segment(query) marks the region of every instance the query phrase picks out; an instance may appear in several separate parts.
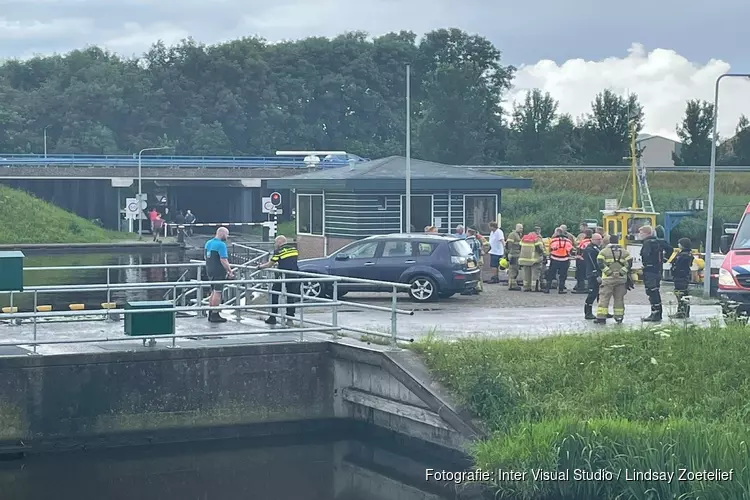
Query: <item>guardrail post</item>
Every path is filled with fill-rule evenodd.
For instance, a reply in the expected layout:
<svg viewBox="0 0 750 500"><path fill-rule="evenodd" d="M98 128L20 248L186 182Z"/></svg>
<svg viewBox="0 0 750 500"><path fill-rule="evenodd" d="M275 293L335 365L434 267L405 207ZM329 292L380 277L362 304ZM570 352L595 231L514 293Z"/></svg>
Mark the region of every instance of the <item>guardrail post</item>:
<svg viewBox="0 0 750 500"><path fill-rule="evenodd" d="M37 339L37 318L38 310L37 312L38 302L38 293L35 289L34 293L33 306L34 315L33 318L33 340L35 343L33 346L33 352L37 354L37 347L36 343Z"/></svg>
<svg viewBox="0 0 750 500"><path fill-rule="evenodd" d="M267 285L267 301L268 305L272 305L273 301L273 283L269 282ZM261 275L261 279L267 279L272 275L269 271L264 271ZM269 308L269 318L272 312Z"/></svg>
<svg viewBox="0 0 750 500"><path fill-rule="evenodd" d="M203 290L203 285L199 284L197 288L196 295L196 306L200 308L202 306ZM198 283L203 283L202 282L202 266L197 266L197 279ZM199 309L197 313L197 317L205 317L205 311Z"/></svg>
<svg viewBox="0 0 750 500"><path fill-rule="evenodd" d="M332 287L332 299L334 303L332 307L332 319L331 321L332 327L337 328L338 326L338 304L337 306L338 298L338 281L334 281ZM338 339L338 330L333 330L333 339L336 340Z"/></svg>
<svg viewBox="0 0 750 500"><path fill-rule="evenodd" d="M304 319L304 314L305 308L303 307L304 302L304 293L300 282L300 286L298 288L300 297L299 298L299 303L302 307L298 308L299 314L299 328L305 328ZM304 332L300 331L299 336L299 341L302 342L304 341Z"/></svg>
<svg viewBox="0 0 750 500"><path fill-rule="evenodd" d="M288 315L288 310L287 306L289 299L287 293L286 273L281 275L282 284L281 282L281 295L279 299L279 304L284 306L283 310L283 314L281 317L281 322L286 322ZM280 312L283 309L279 309Z"/></svg>
<svg viewBox="0 0 750 500"><path fill-rule="evenodd" d="M235 312L235 317L238 323L241 321L241 310L239 307L241 306L240 302L241 298L241 290L239 284L233 285L235 298L234 305L236 307ZM240 280L244 279L243 278L241 272L240 274Z"/></svg>
<svg viewBox="0 0 750 500"><path fill-rule="evenodd" d="M391 344L395 347L397 344L397 315L398 317L397 308L397 289L395 286L392 288L391 309Z"/></svg>

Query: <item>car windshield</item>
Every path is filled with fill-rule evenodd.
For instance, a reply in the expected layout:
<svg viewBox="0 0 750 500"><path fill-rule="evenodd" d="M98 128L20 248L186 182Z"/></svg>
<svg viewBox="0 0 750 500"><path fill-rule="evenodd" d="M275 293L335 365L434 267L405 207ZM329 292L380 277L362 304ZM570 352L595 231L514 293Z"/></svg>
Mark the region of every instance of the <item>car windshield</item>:
<svg viewBox="0 0 750 500"><path fill-rule="evenodd" d="M733 249L750 249L750 215L746 214L741 221L734 238Z"/></svg>
<svg viewBox="0 0 750 500"><path fill-rule="evenodd" d="M453 255L460 256L469 256L473 255L472 249L468 242L464 239L460 239L450 243L450 248Z"/></svg>

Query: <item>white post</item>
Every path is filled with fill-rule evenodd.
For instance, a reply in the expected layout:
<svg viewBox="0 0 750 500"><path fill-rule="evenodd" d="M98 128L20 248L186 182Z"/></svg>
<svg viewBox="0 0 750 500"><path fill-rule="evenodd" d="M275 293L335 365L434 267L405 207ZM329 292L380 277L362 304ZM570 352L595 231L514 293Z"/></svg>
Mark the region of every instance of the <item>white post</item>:
<svg viewBox="0 0 750 500"><path fill-rule="evenodd" d="M406 188L405 203L406 201L406 218L405 227L406 233L411 233L411 164L410 160L411 154L411 138L410 95L410 65L406 65L406 170L405 174Z"/></svg>
<svg viewBox="0 0 750 500"><path fill-rule="evenodd" d="M722 79L732 77L750 78L750 74L727 74L720 75L716 80L715 86L713 125L713 131L711 139L712 144L711 151L709 182L706 237L705 246L705 260L709 268L709 270L704 278L704 297L709 299L711 288L711 262L713 230L715 187L717 144L718 140L717 134L718 120L719 86Z"/></svg>
<svg viewBox="0 0 750 500"><path fill-rule="evenodd" d="M47 126L45 126L43 130L44 140L44 154L45 160L47 157L47 132L46 132L49 125Z"/></svg>

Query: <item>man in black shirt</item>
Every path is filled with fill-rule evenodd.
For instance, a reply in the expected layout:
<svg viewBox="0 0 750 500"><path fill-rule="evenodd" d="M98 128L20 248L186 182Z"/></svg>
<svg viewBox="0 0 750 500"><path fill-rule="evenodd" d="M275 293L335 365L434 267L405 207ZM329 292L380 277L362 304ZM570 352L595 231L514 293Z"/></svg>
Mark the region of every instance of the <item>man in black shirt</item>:
<svg viewBox="0 0 750 500"><path fill-rule="evenodd" d="M691 268L694 259L691 249L692 244L689 238L683 238L678 241L680 251L676 256L672 263L672 274L674 282L674 292L678 302L678 306L676 314L669 316L674 319L685 319L689 318L690 312L690 307L688 297L688 290L691 279Z"/></svg>
<svg viewBox="0 0 750 500"><path fill-rule="evenodd" d="M648 317L641 319L645 322L658 322L662 320L662 305L660 293L660 283L663 271L663 264L671 255L673 251L673 247L665 240L657 237L651 226L642 226L639 231L642 240L641 257L643 268L643 278L647 296L651 305L651 313Z"/></svg>
<svg viewBox="0 0 750 500"><path fill-rule="evenodd" d="M299 271L298 266L298 260L299 254L297 249L294 245L289 244L285 236L281 235L275 238L274 252L269 261L259 266L262 269L274 266L281 270L294 271ZM272 294L272 304L276 306L279 302L279 295L282 291L282 282L277 282L273 284L272 291L277 292ZM300 282L286 282L286 292L289 294L300 295ZM291 327L294 323L293 318L296 312L294 307L287 307L286 312L287 316L286 325ZM265 322L266 324L273 325L277 324L278 307L271 308L271 315ZM299 278L299 276L292 273L276 273L277 279L290 278L290 279ZM287 304L292 304L297 302L297 297L287 295Z"/></svg>

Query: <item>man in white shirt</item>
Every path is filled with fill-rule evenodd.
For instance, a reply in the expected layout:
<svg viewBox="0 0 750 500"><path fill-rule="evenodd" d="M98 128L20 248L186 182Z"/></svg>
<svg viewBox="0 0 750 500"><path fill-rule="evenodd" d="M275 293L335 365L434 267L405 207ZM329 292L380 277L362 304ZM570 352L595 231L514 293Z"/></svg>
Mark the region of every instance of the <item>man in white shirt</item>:
<svg viewBox="0 0 750 500"><path fill-rule="evenodd" d="M490 266L492 270L492 275L488 283L499 283L499 273L500 261L504 254L504 248L505 240L503 231L498 226L497 222L490 222L489 225L491 231L489 239L490 248L489 252L490 256Z"/></svg>

